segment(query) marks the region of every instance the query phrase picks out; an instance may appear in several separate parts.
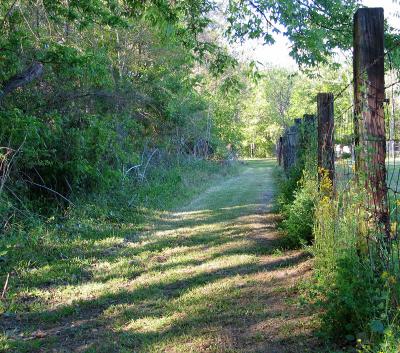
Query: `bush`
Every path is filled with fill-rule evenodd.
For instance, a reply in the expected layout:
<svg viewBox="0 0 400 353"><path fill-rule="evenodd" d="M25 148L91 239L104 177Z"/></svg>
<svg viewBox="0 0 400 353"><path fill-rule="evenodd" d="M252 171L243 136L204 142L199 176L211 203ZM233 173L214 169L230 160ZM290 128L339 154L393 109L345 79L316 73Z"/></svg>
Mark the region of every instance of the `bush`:
<svg viewBox="0 0 400 353"><path fill-rule="evenodd" d="M23 184L28 193L32 187L33 183L44 185L65 194L71 189L90 192L106 186L119 178L121 169L120 164L128 159L115 132L115 123L112 116L88 116L82 117L78 127L73 118L62 117L56 114L42 118L26 115L18 108L12 111L0 112L0 122L2 129L0 136L0 144L19 151L15 156L10 177L10 181L15 183L11 187L17 187L17 179L20 186L18 191L23 191L21 187ZM40 189L33 188L37 194Z"/></svg>
<svg viewBox="0 0 400 353"><path fill-rule="evenodd" d="M379 239L380 235L378 229L372 227L369 213L365 206L366 195L355 181L344 190L340 190L341 185L336 185L336 194L333 198L333 186L326 170L320 169L321 181L317 180L316 156L311 153L315 150L306 146L298 157L297 166L290 171L289 175L278 174L279 195L277 199L280 210L284 217L281 226L286 233L286 242L290 247L313 243L308 249L314 254L314 274L307 294L320 309L322 322L321 332L323 336L355 347L359 353L389 353L400 352L399 307L398 309L399 288L397 268L393 271L386 270L384 256L367 239Z"/></svg>
<svg viewBox="0 0 400 353"><path fill-rule="evenodd" d="M277 199L277 206L281 212L285 207L293 202L295 198L295 192L301 187L300 182L302 176L303 170L300 168L292 168L288 176L281 170L275 170L275 178L277 181L276 183L278 188Z"/></svg>
<svg viewBox="0 0 400 353"><path fill-rule="evenodd" d="M350 159L352 156L352 154L348 152L344 152L343 154L342 152L341 159Z"/></svg>
<svg viewBox="0 0 400 353"><path fill-rule="evenodd" d="M400 326L393 324L386 329L384 333L383 338L381 343L377 345L364 344L360 341L360 351L364 353L398 353L400 350Z"/></svg>
<svg viewBox="0 0 400 353"><path fill-rule="evenodd" d="M286 235L285 241L289 247L296 247L305 244L310 244L313 238L314 210L315 204L317 197L317 192L318 188L316 178L306 172L298 183L298 187L293 192L293 201L289 203L283 204L282 212L283 212L284 219L282 223L282 229L285 231ZM290 194L283 197L289 198ZM289 186L287 191L291 190Z"/></svg>
<svg viewBox="0 0 400 353"><path fill-rule="evenodd" d="M315 131L306 131L302 126L301 135L302 133L300 149L298 153L296 165L291 168L286 176L282 171L278 176L278 192L277 203L280 211L284 217L281 227L286 233L285 243L289 247L297 247L301 245L312 243L313 236L312 232L314 223L314 210L318 195L318 190L316 158L316 136Z"/></svg>

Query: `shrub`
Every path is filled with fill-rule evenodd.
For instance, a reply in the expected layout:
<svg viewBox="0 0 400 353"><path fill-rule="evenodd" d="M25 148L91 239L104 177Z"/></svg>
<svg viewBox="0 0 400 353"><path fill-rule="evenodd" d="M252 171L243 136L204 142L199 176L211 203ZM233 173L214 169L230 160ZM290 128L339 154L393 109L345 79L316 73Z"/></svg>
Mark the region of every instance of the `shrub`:
<svg viewBox="0 0 400 353"><path fill-rule="evenodd" d="M360 351L364 353L398 353L400 350L400 326L393 324L386 329L383 336L382 342L377 345L365 344L361 342L359 343L360 347Z"/></svg>
<svg viewBox="0 0 400 353"><path fill-rule="evenodd" d="M306 172L298 183L298 187L293 191L293 201L283 205L283 210L284 219L281 226L286 233L285 241L289 247L295 247L304 244L310 244L313 238L314 210L318 190L316 178Z"/></svg>
<svg viewBox="0 0 400 353"><path fill-rule="evenodd" d="M278 188L277 199L277 205L280 211L282 211L288 205L294 201L295 197L295 192L302 186L299 184L302 177L303 170L300 168L292 168L288 176L280 169L275 171L275 178L277 181L276 183Z"/></svg>
<svg viewBox="0 0 400 353"><path fill-rule="evenodd" d="M278 192L277 203L280 211L284 217L281 227L287 235L285 239L286 245L290 247L298 247L299 245L310 244L313 238L314 210L318 195L318 191L316 157L316 136L315 131L304 130L304 126L302 124L301 135L301 143L297 158L297 163L290 169L286 176L282 171L278 176Z"/></svg>

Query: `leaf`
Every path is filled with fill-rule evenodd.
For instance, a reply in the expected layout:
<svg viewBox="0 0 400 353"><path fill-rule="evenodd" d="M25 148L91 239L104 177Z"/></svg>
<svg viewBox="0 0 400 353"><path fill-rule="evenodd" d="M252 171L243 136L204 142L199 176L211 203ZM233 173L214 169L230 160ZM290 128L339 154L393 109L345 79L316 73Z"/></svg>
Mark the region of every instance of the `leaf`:
<svg viewBox="0 0 400 353"><path fill-rule="evenodd" d="M372 332L376 333L380 333L380 334L384 332L384 327L383 323L379 320L372 320L370 324L371 330Z"/></svg>

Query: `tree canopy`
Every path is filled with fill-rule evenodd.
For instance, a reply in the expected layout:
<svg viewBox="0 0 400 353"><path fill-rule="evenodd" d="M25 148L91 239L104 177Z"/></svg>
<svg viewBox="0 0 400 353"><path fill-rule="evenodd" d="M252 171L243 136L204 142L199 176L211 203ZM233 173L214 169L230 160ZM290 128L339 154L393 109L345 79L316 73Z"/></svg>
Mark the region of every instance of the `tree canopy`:
<svg viewBox="0 0 400 353"><path fill-rule="evenodd" d="M235 150L247 153L249 144L257 142L263 155L270 153L278 134L295 118L314 108L310 98L321 85L317 80L284 69L268 68L257 72L255 66L230 53L221 34L224 30L230 41L263 38L266 43L273 43L273 32L281 32L292 41L291 54L303 68L329 63L337 48L348 49L351 44L351 15L360 4L356 1L292 0L247 0L222 2L211 0L164 0L154 1L108 0L56 1L40 0L3 0L0 5L0 122L2 126L0 138L4 159L10 158L10 151L18 151L7 173L10 202L21 202L13 196L39 189L36 185L47 186L40 194L48 194L47 188L65 196L73 192L93 190L116 182L127 168L140 162L144 152L161 147L169 156L193 152L198 144L209 144L216 159L227 155L226 145L234 146ZM218 10L226 20L222 25L214 19ZM335 73L321 71L323 76L332 78ZM336 79L325 86L335 88ZM393 34L388 40L396 40Z"/></svg>

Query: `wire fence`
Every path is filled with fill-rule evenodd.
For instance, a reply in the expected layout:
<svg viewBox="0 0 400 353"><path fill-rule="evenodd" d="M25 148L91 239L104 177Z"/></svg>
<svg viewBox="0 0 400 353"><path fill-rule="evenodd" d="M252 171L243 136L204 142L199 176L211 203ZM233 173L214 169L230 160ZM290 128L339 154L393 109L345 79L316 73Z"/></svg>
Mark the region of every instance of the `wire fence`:
<svg viewBox="0 0 400 353"><path fill-rule="evenodd" d="M346 209L353 208L352 221L357 224L355 238L357 240L360 254L364 253L368 259L371 270L380 277L384 271L400 281L400 109L400 70L394 69L393 57L400 57L399 43L394 43L391 47L371 60L366 62L355 56L355 71L353 80L332 94L334 104L341 98L345 97L349 104L345 109L337 109L332 118L333 130L330 137L328 130L320 124L327 124L322 118L327 112L328 106L319 107L317 117L318 139L322 139L318 145L318 154L323 153L329 144L333 146L332 176L333 191L332 196L335 200L337 211L333 220L334 236L340 236L339 225ZM295 167L298 157L292 153L301 153L299 138L288 138L297 129L291 126L281 137L278 144L278 160L289 176L291 168ZM319 162L319 168L327 167ZM383 68L385 64L386 74Z"/></svg>
<svg viewBox="0 0 400 353"><path fill-rule="evenodd" d="M400 76L400 72L393 69L392 56L388 54L388 59L389 71L386 76L387 83L385 87L387 99L384 106L386 146L386 165L387 204L389 217L389 236L387 240L388 246L387 267L395 274L399 277L400 261L400 240L399 236L400 208L400 124L397 106L400 99L400 88L398 79Z"/></svg>

